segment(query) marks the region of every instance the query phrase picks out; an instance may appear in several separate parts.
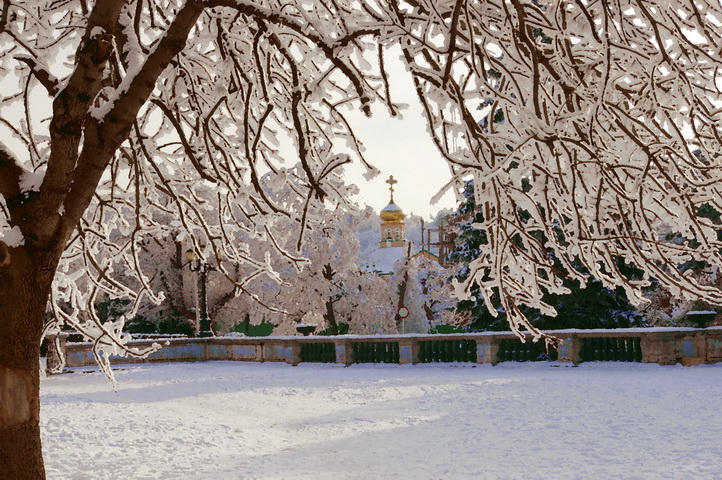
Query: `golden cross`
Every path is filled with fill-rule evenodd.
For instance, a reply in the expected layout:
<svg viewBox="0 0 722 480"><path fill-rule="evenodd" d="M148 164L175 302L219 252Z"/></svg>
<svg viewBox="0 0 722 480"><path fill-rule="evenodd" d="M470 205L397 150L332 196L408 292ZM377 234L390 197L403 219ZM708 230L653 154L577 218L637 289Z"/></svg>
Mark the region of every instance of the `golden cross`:
<svg viewBox="0 0 722 480"><path fill-rule="evenodd" d="M390 203L394 203L393 195L394 189L394 185L399 182L393 178L393 175L391 175L388 180L384 183L388 183L390 186L390 192L391 196Z"/></svg>

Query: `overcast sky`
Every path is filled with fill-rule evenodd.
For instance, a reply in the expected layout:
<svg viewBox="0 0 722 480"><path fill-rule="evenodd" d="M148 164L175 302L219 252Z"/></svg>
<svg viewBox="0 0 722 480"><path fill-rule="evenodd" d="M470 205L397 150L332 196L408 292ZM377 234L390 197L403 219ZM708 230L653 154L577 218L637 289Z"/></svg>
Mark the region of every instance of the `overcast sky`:
<svg viewBox="0 0 722 480"><path fill-rule="evenodd" d="M403 120L393 119L378 108L371 119L359 118L355 120L356 132L366 147L366 159L380 170L381 174L368 182L362 176L365 171L359 164L346 168L348 181L358 186L360 190L360 198L356 199L359 203L368 204L379 212L389 201L389 185L385 182L391 174L399 182L394 185L394 200L407 214L412 213L423 217L434 216L442 208L455 208L457 203L454 195L450 191L435 205L431 205L430 200L451 178L448 166L427 134L425 121L418 105L414 105L409 111L405 112Z"/></svg>
<svg viewBox="0 0 722 480"><path fill-rule="evenodd" d="M373 118L367 118L358 110L349 116L349 120L366 148L365 158L382 172L370 182L363 178L366 169L357 164L346 168L348 181L358 186L361 192L357 202L367 204L379 211L388 204L389 196L387 180L391 174L398 182L394 187L394 200L407 214L412 213L427 218L434 215L443 208L456 208L458 203L453 192L447 192L437 204L431 205L430 200L452 178L447 163L441 156L428 134L426 122L412 83L410 74L400 65L390 72L391 94L393 102L407 104L408 108L402 112L403 119L391 118L383 105L374 105ZM391 65L392 54L387 57Z"/></svg>
<svg viewBox="0 0 722 480"><path fill-rule="evenodd" d="M390 117L385 107L380 104L374 105L373 118L366 118L358 109L350 113L347 118L354 128L355 132L366 148L365 158L382 172L369 182L364 178L365 168L356 163L345 168L348 183L356 184L361 194L353 200L362 205L366 204L379 211L387 205L389 196L387 180L391 174L398 182L394 187L394 201L408 214L413 213L426 219L444 208L456 208L458 203L453 193L449 192L433 206L429 201L452 178L447 164L440 155L427 132L426 122L412 83L410 75L399 62L393 62L394 54L389 54L387 58L391 87L391 95L394 102L409 105L402 113L403 119ZM10 83L17 89L17 78L0 78L0 86L10 87ZM3 130L3 140L11 147L15 146L7 130ZM43 98L39 100L41 104L45 101L46 92L38 86L34 91ZM23 146L19 143L16 148L23 151ZM18 118L22 118L22 111L17 111Z"/></svg>

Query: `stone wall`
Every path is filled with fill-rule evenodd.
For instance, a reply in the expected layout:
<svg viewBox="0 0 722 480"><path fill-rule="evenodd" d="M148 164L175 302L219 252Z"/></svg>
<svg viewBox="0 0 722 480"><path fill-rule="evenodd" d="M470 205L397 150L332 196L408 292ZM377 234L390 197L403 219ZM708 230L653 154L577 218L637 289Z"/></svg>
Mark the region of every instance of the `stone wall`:
<svg viewBox="0 0 722 480"><path fill-rule="evenodd" d="M425 335L272 337L227 337L132 341L132 346L143 348L155 342L163 344L163 348L143 359L120 357L110 358L113 363L225 360L265 362L284 362L295 365L301 362L333 362L348 365L354 363L391 363L408 364L442 362L498 363L504 361L530 361L549 358L563 362L580 363L586 361L635 361L647 363L695 365L722 361L722 326L699 329L675 328L591 330L563 330L546 332L560 340L558 345L547 350L543 342L533 343L530 338L524 343L511 333L488 332L471 334ZM55 343L62 352L67 367L94 365L91 343L69 343L62 337Z"/></svg>

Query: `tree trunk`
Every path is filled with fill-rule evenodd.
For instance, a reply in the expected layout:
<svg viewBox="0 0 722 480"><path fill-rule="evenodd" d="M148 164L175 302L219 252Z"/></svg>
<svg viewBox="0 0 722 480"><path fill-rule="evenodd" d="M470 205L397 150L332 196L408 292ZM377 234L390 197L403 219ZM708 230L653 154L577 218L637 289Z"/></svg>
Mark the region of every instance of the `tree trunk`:
<svg viewBox="0 0 722 480"><path fill-rule="evenodd" d="M43 479L45 475L42 453L39 421L40 411L40 345L46 309L58 256L45 254L33 259L23 247L12 249L10 264L0 268L0 358L0 479Z"/></svg>
<svg viewBox="0 0 722 480"><path fill-rule="evenodd" d="M426 315L426 317L430 324L434 323L435 317L434 319L433 309L426 303L424 303L423 306L424 311Z"/></svg>
<svg viewBox="0 0 722 480"><path fill-rule="evenodd" d="M394 315L394 320L398 333L405 333L403 330L403 323L404 319L400 315L400 309L405 306L405 300L407 288L409 280L409 276L408 272L405 272L401 283L398 291L399 295L396 308L396 312Z"/></svg>
<svg viewBox="0 0 722 480"><path fill-rule="evenodd" d="M339 330L337 320L336 322L335 313L333 307L333 300L329 298L325 303L326 308L326 312L323 316L329 326L329 330L331 335L338 335Z"/></svg>
<svg viewBox="0 0 722 480"><path fill-rule="evenodd" d="M326 312L323 316L326 322L329 326L330 333L333 335L338 335L338 324L336 320L333 305L334 301L332 298L328 298L325 302ZM323 268L322 275L329 283L333 284L333 278L335 277L336 273L330 264L326 264Z"/></svg>
<svg viewBox="0 0 722 480"><path fill-rule="evenodd" d="M425 301L423 305L423 308L430 325L435 321L432 306L436 303L431 301L431 305ZM422 292L425 297L429 294L429 288L427 284L427 280L422 280L421 282L422 288Z"/></svg>
<svg viewBox="0 0 722 480"><path fill-rule="evenodd" d="M396 312L394 316L394 320L398 333L403 333L403 323L404 319L402 319L399 313L401 307L405 306L405 298L410 278L408 269L411 256L411 242L407 242L405 259L404 272L398 291L399 296L398 299Z"/></svg>

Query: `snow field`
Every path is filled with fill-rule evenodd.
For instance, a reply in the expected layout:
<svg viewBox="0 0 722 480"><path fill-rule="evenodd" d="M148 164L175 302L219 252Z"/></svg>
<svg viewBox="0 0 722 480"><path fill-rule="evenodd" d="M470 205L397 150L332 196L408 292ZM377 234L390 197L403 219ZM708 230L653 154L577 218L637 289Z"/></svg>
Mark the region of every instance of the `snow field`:
<svg viewBox="0 0 722 480"><path fill-rule="evenodd" d="M722 365L691 367L594 362L576 367L556 363L481 365L339 365L303 364L296 367L278 363L205 362L119 366L117 394L96 368L75 369L75 373L43 379L41 420L47 472L50 479L383 479L387 478L442 479L711 479L722 478L722 417L717 413L722 391Z"/></svg>

